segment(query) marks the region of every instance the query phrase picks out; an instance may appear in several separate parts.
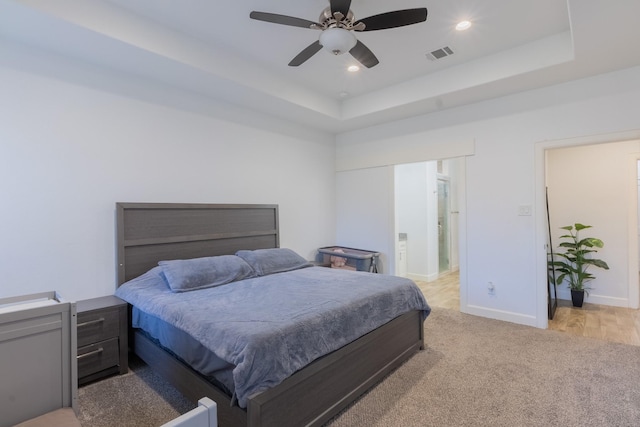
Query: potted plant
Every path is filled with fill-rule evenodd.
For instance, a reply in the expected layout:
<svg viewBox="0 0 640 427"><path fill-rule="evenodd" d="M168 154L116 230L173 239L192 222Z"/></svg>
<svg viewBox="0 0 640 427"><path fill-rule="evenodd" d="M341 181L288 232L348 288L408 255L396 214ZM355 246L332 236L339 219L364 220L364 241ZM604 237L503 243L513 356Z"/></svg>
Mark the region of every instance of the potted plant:
<svg viewBox="0 0 640 427"><path fill-rule="evenodd" d="M552 262L555 268L560 274L557 278L557 283L562 283L565 279L570 289L572 297L572 302L575 307L582 307L584 299L584 295L590 288L585 284L596 277L586 270L591 266L608 270L610 268L605 261L598 259L591 258L589 254L597 252L597 248L603 248L603 241L594 237L579 238L579 231L592 227L590 226L578 223L560 228L570 232L559 239L567 239L558 245L566 251L556 255L563 259Z"/></svg>

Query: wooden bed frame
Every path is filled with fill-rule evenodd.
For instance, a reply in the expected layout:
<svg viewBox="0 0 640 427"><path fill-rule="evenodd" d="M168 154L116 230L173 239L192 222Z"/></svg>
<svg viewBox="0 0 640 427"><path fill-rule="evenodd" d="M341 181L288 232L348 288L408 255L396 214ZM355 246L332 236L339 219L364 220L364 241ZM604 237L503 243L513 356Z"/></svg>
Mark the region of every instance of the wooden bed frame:
<svg viewBox="0 0 640 427"><path fill-rule="evenodd" d="M230 397L198 373L137 331L132 330L130 348L153 369L194 402L205 396L217 401L218 421L221 427L322 426L424 346L422 317L420 311L413 311L397 318L351 343L315 361L270 390L255 395L250 398L246 410L232 405ZM180 259L229 254L241 249L279 248L278 205L167 204L117 203L117 239L118 285L148 271L161 260Z"/></svg>

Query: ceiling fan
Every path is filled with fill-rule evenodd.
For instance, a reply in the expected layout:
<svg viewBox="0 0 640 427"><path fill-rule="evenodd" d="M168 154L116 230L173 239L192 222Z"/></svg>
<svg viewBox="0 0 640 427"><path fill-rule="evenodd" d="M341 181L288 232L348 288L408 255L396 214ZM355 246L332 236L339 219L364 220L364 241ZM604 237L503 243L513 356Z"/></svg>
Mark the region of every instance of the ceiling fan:
<svg viewBox="0 0 640 427"><path fill-rule="evenodd" d="M371 50L355 37L353 31L363 32L393 28L424 22L427 18L427 8L420 8L392 11L357 20L350 8L352 0L329 0L330 5L321 14L318 22L272 13L252 11L249 18L273 23L317 30L321 31L319 39L307 47L291 60L288 66L298 66L302 64L323 48L337 55L348 52L365 67L370 68L378 64L378 60Z"/></svg>

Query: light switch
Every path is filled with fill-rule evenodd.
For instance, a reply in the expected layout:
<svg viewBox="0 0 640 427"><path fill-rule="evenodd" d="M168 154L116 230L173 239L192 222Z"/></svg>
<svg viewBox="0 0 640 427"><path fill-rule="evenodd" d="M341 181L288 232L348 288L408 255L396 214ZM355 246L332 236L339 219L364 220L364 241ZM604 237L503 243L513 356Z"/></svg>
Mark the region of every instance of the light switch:
<svg viewBox="0 0 640 427"><path fill-rule="evenodd" d="M532 206L530 205L520 205L518 208L518 215L521 216L531 216L532 214Z"/></svg>

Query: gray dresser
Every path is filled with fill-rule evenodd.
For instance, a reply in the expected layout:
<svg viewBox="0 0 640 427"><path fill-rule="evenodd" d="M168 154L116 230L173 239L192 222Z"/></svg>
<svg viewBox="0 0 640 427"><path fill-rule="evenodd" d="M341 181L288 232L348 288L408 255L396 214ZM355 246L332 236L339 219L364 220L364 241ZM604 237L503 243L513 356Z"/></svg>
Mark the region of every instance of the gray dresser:
<svg viewBox="0 0 640 427"><path fill-rule="evenodd" d="M0 379L0 427L10 426L64 407L71 407L75 409L77 394L77 366L75 362L76 348L76 308L74 303L66 302L54 291L17 297L0 299Z"/></svg>

